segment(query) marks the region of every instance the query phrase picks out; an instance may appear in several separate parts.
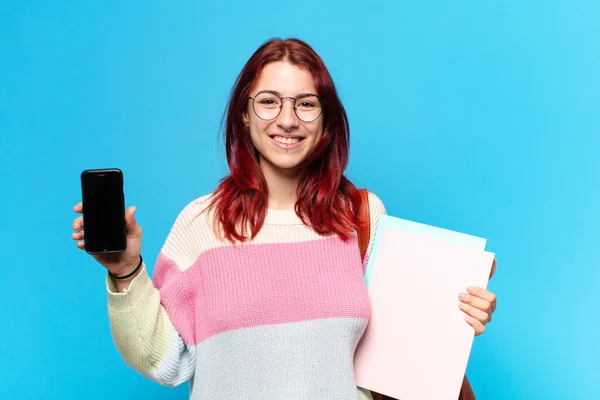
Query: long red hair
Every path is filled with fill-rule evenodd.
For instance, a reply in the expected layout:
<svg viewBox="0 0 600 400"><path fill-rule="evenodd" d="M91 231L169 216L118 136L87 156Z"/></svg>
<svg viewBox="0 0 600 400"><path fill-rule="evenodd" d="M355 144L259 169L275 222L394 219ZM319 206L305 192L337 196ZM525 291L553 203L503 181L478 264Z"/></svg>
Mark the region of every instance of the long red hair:
<svg viewBox="0 0 600 400"><path fill-rule="evenodd" d="M267 211L268 187L259 165L258 155L242 117L247 110L250 93L266 64L277 61L286 61L311 72L317 93L324 100L324 133L312 152L301 164L301 177L297 192L296 212L303 222L320 234L337 234L345 240L358 228L358 219L352 210L356 210L360 201L360 195L354 186L343 174L347 166L349 155L349 127L347 115L338 95L332 79L323 61L309 45L298 39L273 39L263 44L249 59L237 78L228 103L227 113L224 117L226 155L231 175L222 179L211 200L209 209L215 209L215 222L221 234L231 242L253 239L263 226Z"/></svg>

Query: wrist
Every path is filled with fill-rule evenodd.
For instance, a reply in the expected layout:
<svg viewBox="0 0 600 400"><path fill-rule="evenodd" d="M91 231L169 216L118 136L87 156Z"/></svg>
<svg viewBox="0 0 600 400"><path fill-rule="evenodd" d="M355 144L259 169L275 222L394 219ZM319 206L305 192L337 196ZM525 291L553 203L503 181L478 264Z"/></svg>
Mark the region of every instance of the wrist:
<svg viewBox="0 0 600 400"><path fill-rule="evenodd" d="M108 273L111 277L117 280L121 281L133 279L141 269L143 263L143 259L140 253L138 263L132 267L127 267L120 269L119 273L113 274L109 269Z"/></svg>

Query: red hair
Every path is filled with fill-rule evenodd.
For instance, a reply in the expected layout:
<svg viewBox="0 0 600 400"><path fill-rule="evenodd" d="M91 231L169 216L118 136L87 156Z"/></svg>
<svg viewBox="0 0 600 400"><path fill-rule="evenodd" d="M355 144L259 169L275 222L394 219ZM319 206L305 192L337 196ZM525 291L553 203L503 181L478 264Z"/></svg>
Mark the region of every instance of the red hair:
<svg viewBox="0 0 600 400"><path fill-rule="evenodd" d="M250 93L266 64L277 61L285 61L311 72L317 93L324 101L324 132L316 147L300 166L302 175L297 190L296 212L303 222L320 234L337 234L345 240L358 228L358 219L352 210L356 210L360 201L360 195L354 186L343 174L347 166L349 154L349 127L347 115L338 95L332 79L323 61L309 45L298 39L273 39L263 44L249 59L237 78L229 100L227 112L224 118L226 155L231 175L222 179L211 200L209 209L215 209L215 221L226 239L232 242L253 239L262 227L266 216L268 187L259 164L259 157L242 117L247 110Z"/></svg>

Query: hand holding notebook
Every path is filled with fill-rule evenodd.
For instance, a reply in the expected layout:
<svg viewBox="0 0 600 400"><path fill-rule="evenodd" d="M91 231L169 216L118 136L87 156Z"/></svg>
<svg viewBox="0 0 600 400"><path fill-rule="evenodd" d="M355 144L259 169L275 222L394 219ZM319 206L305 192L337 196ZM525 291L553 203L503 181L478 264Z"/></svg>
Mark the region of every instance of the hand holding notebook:
<svg viewBox="0 0 600 400"><path fill-rule="evenodd" d="M404 400L445 399L457 400L466 368L473 338L473 328L465 322L465 313L459 309L457 296L469 286L485 288L495 255L484 251L486 240L479 238L382 215L376 235L375 242L367 268L366 278L371 298L372 313L367 331L358 347L355 359L355 373L358 386Z"/></svg>

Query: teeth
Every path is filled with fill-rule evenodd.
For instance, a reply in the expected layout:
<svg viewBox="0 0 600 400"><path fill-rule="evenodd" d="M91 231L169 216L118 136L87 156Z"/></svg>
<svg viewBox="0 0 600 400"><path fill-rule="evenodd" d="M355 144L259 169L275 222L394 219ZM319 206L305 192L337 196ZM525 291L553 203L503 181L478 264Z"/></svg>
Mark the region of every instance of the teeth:
<svg viewBox="0 0 600 400"><path fill-rule="evenodd" d="M294 144L299 142L300 140L300 138L285 138L280 136L276 136L272 139L279 143L286 144Z"/></svg>

